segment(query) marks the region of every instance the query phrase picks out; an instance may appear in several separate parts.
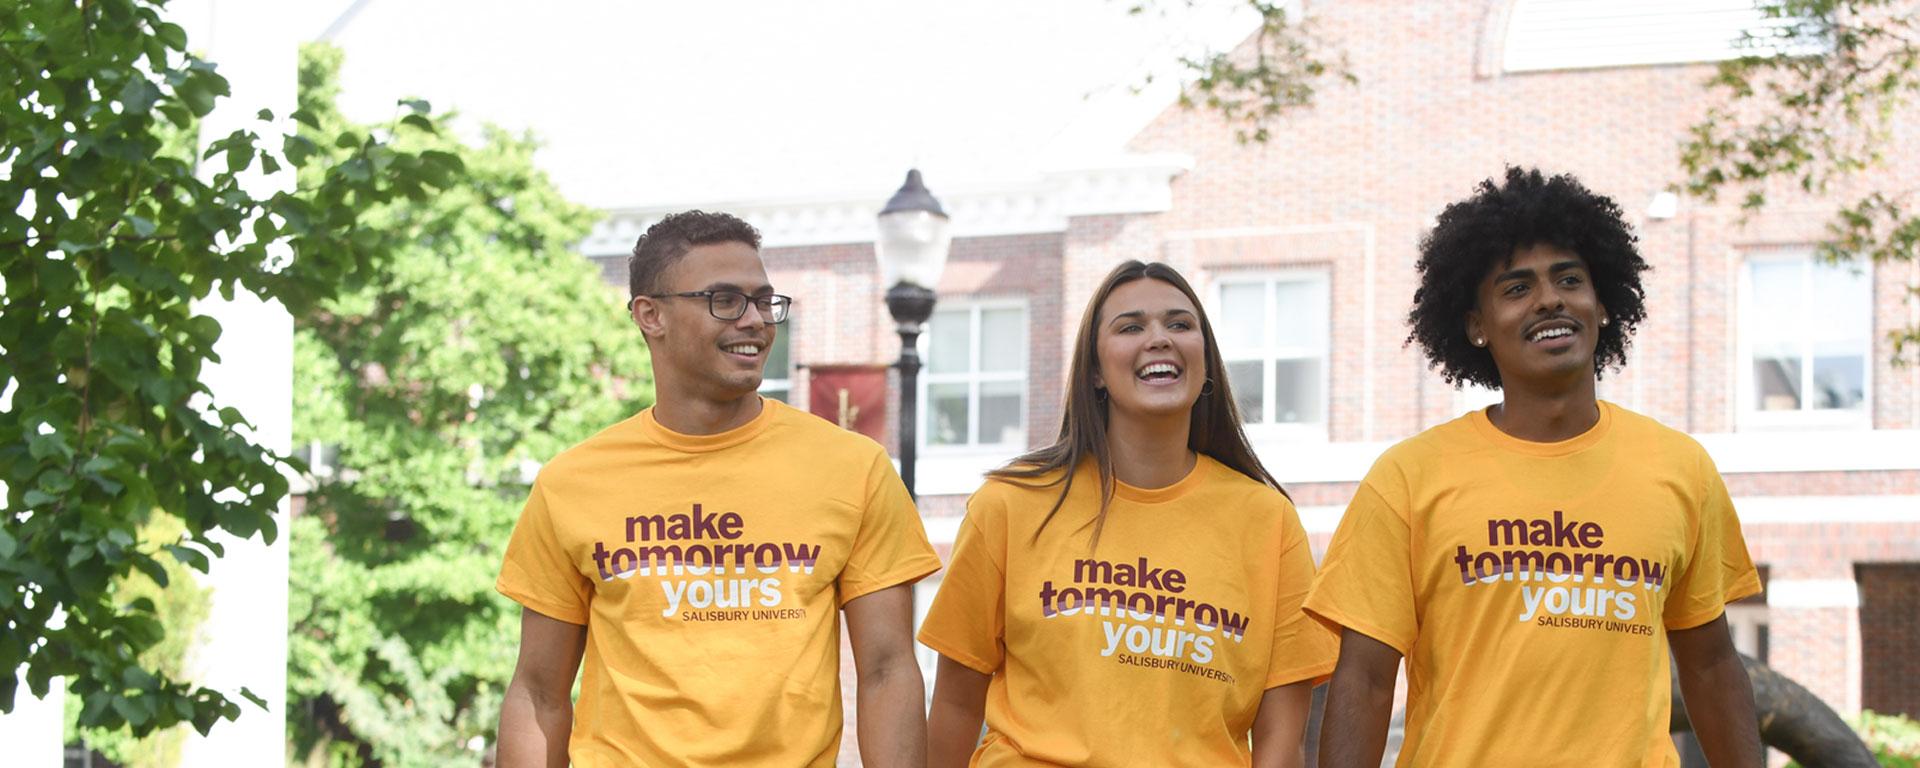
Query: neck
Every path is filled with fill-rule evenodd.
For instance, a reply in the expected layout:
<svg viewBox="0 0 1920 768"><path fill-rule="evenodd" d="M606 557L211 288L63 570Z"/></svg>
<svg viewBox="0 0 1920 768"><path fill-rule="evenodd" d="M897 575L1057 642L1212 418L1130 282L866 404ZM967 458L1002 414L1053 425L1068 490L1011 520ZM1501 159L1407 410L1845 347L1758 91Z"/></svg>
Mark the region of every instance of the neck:
<svg viewBox="0 0 1920 768"><path fill-rule="evenodd" d="M1198 456L1188 447L1190 416L1185 413L1150 418L1126 415L1110 408L1107 443L1116 477L1131 486L1150 489L1170 486L1185 478L1195 465Z"/></svg>
<svg viewBox="0 0 1920 768"><path fill-rule="evenodd" d="M725 397L700 396L684 392L669 379L656 378L656 401L653 407L653 418L660 425L674 432L687 435L710 435L728 431L747 424L760 414L763 407L761 398L753 392Z"/></svg>
<svg viewBox="0 0 1920 768"><path fill-rule="evenodd" d="M1591 374L1564 382L1547 386L1525 384L1503 388L1503 401L1489 411L1489 418L1498 429L1512 437L1532 442L1557 442L1575 437L1592 428L1599 420L1595 381Z"/></svg>

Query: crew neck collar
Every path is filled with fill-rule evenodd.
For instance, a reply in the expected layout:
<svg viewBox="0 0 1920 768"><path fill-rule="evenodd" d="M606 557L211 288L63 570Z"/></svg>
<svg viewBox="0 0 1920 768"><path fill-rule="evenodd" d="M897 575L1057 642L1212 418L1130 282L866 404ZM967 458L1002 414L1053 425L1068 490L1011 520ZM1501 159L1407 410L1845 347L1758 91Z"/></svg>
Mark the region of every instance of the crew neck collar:
<svg viewBox="0 0 1920 768"><path fill-rule="evenodd" d="M1115 497L1136 503L1149 504L1165 503L1180 498L1198 487L1206 479L1212 459L1203 453L1197 454L1193 468L1180 480L1170 485L1159 488L1147 489L1129 485L1115 477Z"/></svg>
<svg viewBox="0 0 1920 768"><path fill-rule="evenodd" d="M753 419L742 425L726 431L707 435L689 435L674 431L660 424L654 417L654 410L651 406L640 413L639 417L641 429L650 437L662 445L674 450L689 453L703 453L721 450L741 444L757 436L765 430L775 416L775 411L783 404L762 397L760 411Z"/></svg>
<svg viewBox="0 0 1920 768"><path fill-rule="evenodd" d="M1614 415L1615 405L1603 400L1597 400L1599 416L1595 423L1583 433L1564 440L1551 442L1539 442L1524 440L1507 434L1492 423L1487 413L1489 409L1479 409L1469 415L1470 422L1480 435L1500 448L1528 455L1547 457L1566 456L1589 448L1604 438L1609 432Z"/></svg>

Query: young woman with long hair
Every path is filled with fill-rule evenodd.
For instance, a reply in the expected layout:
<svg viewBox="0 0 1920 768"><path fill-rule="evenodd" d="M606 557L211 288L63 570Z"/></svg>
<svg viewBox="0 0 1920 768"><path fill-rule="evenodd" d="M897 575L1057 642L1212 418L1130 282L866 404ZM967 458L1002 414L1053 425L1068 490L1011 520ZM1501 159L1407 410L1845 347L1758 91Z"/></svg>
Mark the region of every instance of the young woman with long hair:
<svg viewBox="0 0 1920 768"><path fill-rule="evenodd" d="M1331 673L1338 647L1334 636L1299 610L1314 573L1309 544L1291 502L1254 454L1242 430L1212 329L1191 286L1171 266L1128 261L1108 274L1083 313L1070 363L1067 397L1059 439L996 470L970 500L942 586L923 625L919 640L941 653L930 722L930 766L1116 765L1299 766L1311 686Z"/></svg>

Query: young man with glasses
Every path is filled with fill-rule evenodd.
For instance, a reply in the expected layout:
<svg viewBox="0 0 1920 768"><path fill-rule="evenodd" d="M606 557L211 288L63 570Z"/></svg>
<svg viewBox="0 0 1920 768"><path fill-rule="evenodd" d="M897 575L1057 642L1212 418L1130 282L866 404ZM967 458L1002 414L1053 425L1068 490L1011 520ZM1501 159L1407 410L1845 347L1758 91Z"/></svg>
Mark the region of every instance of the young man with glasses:
<svg viewBox="0 0 1920 768"><path fill-rule="evenodd" d="M911 640L912 583L939 568L913 505L884 450L872 441L757 393L767 355L793 301L774 292L758 254L759 235L751 226L727 214L693 211L667 216L641 236L630 260L630 314L651 349L657 403L556 457L542 469L510 542L497 587L524 607L518 665L503 700L498 761L503 768L530 766L752 765L829 766L836 760L842 727L839 685L839 613L844 610L857 670L858 742L867 766L920 766L925 760L924 690ZM577 707L569 695L585 660Z"/></svg>

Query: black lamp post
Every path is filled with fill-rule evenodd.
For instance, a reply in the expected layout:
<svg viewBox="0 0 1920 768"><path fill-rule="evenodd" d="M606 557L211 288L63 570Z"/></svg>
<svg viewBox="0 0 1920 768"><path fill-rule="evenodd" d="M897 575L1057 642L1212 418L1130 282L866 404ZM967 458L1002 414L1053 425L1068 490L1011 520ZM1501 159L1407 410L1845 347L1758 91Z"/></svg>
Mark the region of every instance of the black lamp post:
<svg viewBox="0 0 1920 768"><path fill-rule="evenodd" d="M924 185L918 170L910 170L904 183L879 214L875 249L883 285L891 285L884 297L901 339L901 354L896 366L900 373L901 399L898 452L902 479L910 494L916 494L915 471L917 440L917 377L921 364L916 342L933 310L939 278L949 254L951 238L949 217Z"/></svg>

